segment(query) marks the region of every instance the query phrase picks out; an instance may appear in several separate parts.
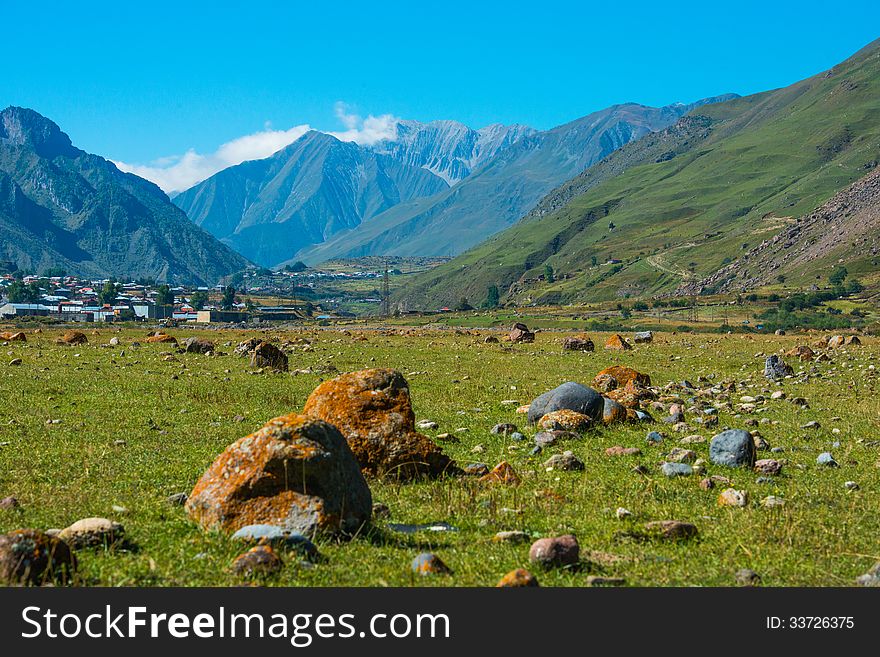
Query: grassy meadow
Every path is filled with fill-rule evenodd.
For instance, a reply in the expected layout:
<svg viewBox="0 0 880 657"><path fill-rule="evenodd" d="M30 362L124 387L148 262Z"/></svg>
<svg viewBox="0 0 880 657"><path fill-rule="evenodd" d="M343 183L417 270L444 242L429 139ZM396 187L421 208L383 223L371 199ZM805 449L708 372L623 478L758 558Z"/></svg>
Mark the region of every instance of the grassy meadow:
<svg viewBox="0 0 880 657"><path fill-rule="evenodd" d="M188 491L225 446L276 416L299 411L317 383L337 373L369 367L393 367L408 379L417 418L440 424L429 436L451 432L459 441L441 444L459 463L509 461L523 480L520 486L488 485L466 477L408 484L370 480L374 501L389 505L391 518L377 521L373 530L344 543L318 542L327 562L308 567L290 558L281 573L264 581L273 586L493 586L508 570L528 566L528 543L512 546L491 541L497 530L523 530L536 538L572 532L579 539L584 568L535 573L543 586L582 586L590 574L622 577L629 586L733 586L737 569L749 568L761 575L763 585L847 586L880 559L880 434L875 372L880 341L865 337L861 346L831 352L831 363L787 361L811 374L774 384L762 379L763 356L814 341L819 335L656 334L654 343L621 353L601 349L607 334L591 334L598 349L592 353L562 352L563 332L539 332L535 345L483 344L487 332L396 328L392 330L168 330L180 340L195 334L215 341L224 355L177 354L169 345L144 343L147 328L99 328L82 347L56 346L59 330L28 331L28 343L6 343L0 367L0 498L13 495L22 508L0 511L0 533L23 527L62 528L83 517L100 516L122 521L132 545L127 549L80 551L79 584L107 586L239 585L229 565L245 548L220 534L204 532L166 497ZM589 385L599 369L624 363L650 375L654 384L709 378L711 382L737 381L731 407L744 395L766 396L765 411L736 417L734 409L722 410L717 431L692 423L689 433L674 433L669 425L622 425L598 430L530 457L532 429L505 399L523 403L569 379ZM707 442L686 446L708 461L708 440L722 427L743 428L750 417L770 446L785 448L783 453L758 452L758 457L784 460L783 473L759 484L756 473L708 464L706 474L669 479L658 470L666 454L687 434L703 434ZM289 374L251 373L247 360L231 354L237 342L259 335L281 342L303 340L290 355ZM627 535L650 520L688 520L699 527L699 538L683 543L642 542ZM718 507L720 488L701 490L700 478L720 474L750 495L747 508ZM409 562L422 550L435 551L454 571L454 575L413 578ZM541 465L552 453L569 449L587 464L583 472L546 471ZM402 534L389 530L386 523L426 523L446 521L459 531ZM530 440L518 443L489 431L496 422L515 422ZM641 456L607 457L604 449L616 445L641 448ZM809 402L808 410L769 396L777 388ZM841 467L830 469L815 464L818 453L830 450ZM647 445L645 435L654 428L667 434L660 445ZM783 498L786 506L769 509L759 503L769 494ZM614 512L624 506L633 515L620 521ZM856 481L860 490L848 491L846 481ZM632 471L640 463L649 470L645 475ZM821 428L800 428L815 419Z"/></svg>

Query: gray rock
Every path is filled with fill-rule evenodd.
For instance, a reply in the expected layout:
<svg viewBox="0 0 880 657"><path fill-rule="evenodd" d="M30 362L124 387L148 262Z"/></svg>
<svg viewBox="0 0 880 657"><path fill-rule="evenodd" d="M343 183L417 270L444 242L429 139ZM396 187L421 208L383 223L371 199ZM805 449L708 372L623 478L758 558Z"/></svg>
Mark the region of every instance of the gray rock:
<svg viewBox="0 0 880 657"><path fill-rule="evenodd" d="M511 531L500 531L495 534L492 540L496 542L514 544L521 544L529 541L531 537L528 533L521 531L513 530Z"/></svg>
<svg viewBox="0 0 880 657"><path fill-rule="evenodd" d="M818 465L822 465L828 467L839 467L838 463L830 452L823 452L818 456L816 461Z"/></svg>
<svg viewBox="0 0 880 657"><path fill-rule="evenodd" d="M518 442L525 441L527 437L523 434L517 431L515 431L509 435L509 438L514 441Z"/></svg>
<svg viewBox="0 0 880 657"><path fill-rule="evenodd" d="M435 574L448 575L452 574L452 570L436 555L432 553L424 552L415 557L411 565L412 571L416 574L423 575L430 575Z"/></svg>
<svg viewBox="0 0 880 657"><path fill-rule="evenodd" d="M653 333L650 331L645 331L641 332L634 333L633 341L636 343L648 343L652 342L653 338Z"/></svg>
<svg viewBox="0 0 880 657"><path fill-rule="evenodd" d="M863 587L880 587L880 562L878 562L866 573L857 577L856 580L856 584Z"/></svg>
<svg viewBox="0 0 880 657"><path fill-rule="evenodd" d="M782 360L778 355L772 355L765 359L764 376L771 380L781 379L794 374L793 368Z"/></svg>
<svg viewBox="0 0 880 657"><path fill-rule="evenodd" d="M507 435L512 434L518 432L517 426L511 423L501 423L494 425L490 432L496 435Z"/></svg>
<svg viewBox="0 0 880 657"><path fill-rule="evenodd" d="M730 467L753 467L756 459L756 451L753 439L749 432L741 429L730 429L714 436L710 443L710 459L713 463Z"/></svg>
<svg viewBox="0 0 880 657"><path fill-rule="evenodd" d="M8 496L0 499L0 510L14 510L20 508L20 504L17 499L13 496Z"/></svg>
<svg viewBox="0 0 880 657"><path fill-rule="evenodd" d="M755 586L759 584L761 580L761 575L750 569L739 569L735 575L735 579L738 585L743 586Z"/></svg>
<svg viewBox="0 0 880 657"><path fill-rule="evenodd" d="M188 493L180 492L168 496L166 499L167 503L173 506L184 506L188 498Z"/></svg>
<svg viewBox="0 0 880 657"><path fill-rule="evenodd" d="M659 443L663 441L663 437L660 433L655 431L652 431L647 434L646 439L646 443Z"/></svg>
<svg viewBox="0 0 880 657"><path fill-rule="evenodd" d="M533 439L536 445L540 447L545 447L550 446L561 440L570 439L577 439L578 437L576 433L560 430L556 430L552 431L543 431L536 433Z"/></svg>
<svg viewBox="0 0 880 657"><path fill-rule="evenodd" d="M570 471L579 471L584 470L585 466L583 462L579 459L570 451L566 451L561 454L556 454L550 457L543 465L546 468L551 468L555 470Z"/></svg>
<svg viewBox="0 0 880 657"><path fill-rule="evenodd" d="M574 382L566 382L554 389L537 397L530 405L527 418L530 423L535 423L548 413L555 410L568 409L587 415L597 422L602 420L604 408L604 399L596 390Z"/></svg>
<svg viewBox="0 0 880 657"><path fill-rule="evenodd" d="M314 543L302 534L273 525L261 524L244 526L232 535L232 539L250 543L268 544L277 549L283 549L296 552L307 559L314 561L319 557L318 550Z"/></svg>
<svg viewBox="0 0 880 657"><path fill-rule="evenodd" d="M480 462L474 462L468 464L464 466L463 470L464 474L471 476L482 476L489 473L490 469L487 464Z"/></svg>
<svg viewBox="0 0 880 657"><path fill-rule="evenodd" d="M670 478L680 476L688 476L692 475L694 471L692 466L686 463L664 462L661 466L661 470L664 475Z"/></svg>

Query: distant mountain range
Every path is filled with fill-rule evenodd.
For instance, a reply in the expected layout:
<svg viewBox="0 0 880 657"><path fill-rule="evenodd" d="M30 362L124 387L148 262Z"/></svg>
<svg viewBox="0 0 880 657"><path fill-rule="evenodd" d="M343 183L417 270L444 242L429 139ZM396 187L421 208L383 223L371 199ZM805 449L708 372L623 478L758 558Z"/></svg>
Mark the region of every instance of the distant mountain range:
<svg viewBox="0 0 880 657"><path fill-rule="evenodd" d="M833 220L805 222L809 230L794 231L793 223L878 166L880 159L880 39L834 68L785 88L699 107L674 125L625 146L553 190L512 227L449 262L420 276L395 294L398 304L406 309L451 304L464 297L475 303L483 302L490 286L498 286L503 301L518 304L572 302L737 288L767 279L759 270L790 277L788 283L807 284L828 275L833 264L848 261L852 273L875 278L877 245L870 227L856 231L851 216L843 212L825 213ZM758 249L763 242L782 232L789 237L772 249ZM876 184L858 187L860 198L877 190ZM712 274L738 261L719 278ZM555 272L551 282L544 275L547 266ZM804 248L819 241L828 248ZM842 234L853 229L852 241Z"/></svg>
<svg viewBox="0 0 880 657"><path fill-rule="evenodd" d="M0 112L0 259L32 273L41 273L51 267L59 267L71 274L96 277L146 277L164 281L208 284L248 266L248 261L190 222L157 186L141 178L119 171L113 163L75 148L66 134L54 123L32 110L11 106Z"/></svg>
<svg viewBox="0 0 880 657"><path fill-rule="evenodd" d="M455 255L512 224L548 191L630 141L667 126L697 105L720 99L708 99L695 104L652 108L634 104L615 106L542 133L522 125L493 125L476 130L454 121L417 122L403 120L396 125L397 137L368 147L341 142L325 134L311 132L269 158L228 168L175 197L174 201L197 224L250 259L264 266L276 266L299 258L311 264L332 258L374 255Z"/></svg>

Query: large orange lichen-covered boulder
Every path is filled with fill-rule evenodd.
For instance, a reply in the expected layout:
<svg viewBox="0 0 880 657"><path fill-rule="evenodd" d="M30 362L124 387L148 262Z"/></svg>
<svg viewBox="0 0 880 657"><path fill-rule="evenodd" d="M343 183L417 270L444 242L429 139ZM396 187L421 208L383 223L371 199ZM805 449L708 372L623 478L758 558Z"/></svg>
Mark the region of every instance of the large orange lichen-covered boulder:
<svg viewBox="0 0 880 657"><path fill-rule="evenodd" d="M631 350L632 346L619 334L613 334L606 342L604 346L605 350Z"/></svg>
<svg viewBox="0 0 880 657"><path fill-rule="evenodd" d="M232 532L249 525L272 525L307 535L349 533L354 532L370 519L372 508L371 494L355 458L341 433L333 426L321 420L295 414L272 419L263 428L231 444L212 464L197 483L185 504L188 514L205 528Z"/></svg>
<svg viewBox="0 0 880 657"><path fill-rule="evenodd" d="M0 340L5 341L12 342L17 341L26 342L27 340L26 335L22 332L2 332L0 335Z"/></svg>
<svg viewBox="0 0 880 657"><path fill-rule="evenodd" d="M639 387L651 386L651 380L649 375L641 373L632 368L624 366L613 366L602 370L597 375L594 380L597 386L601 386L603 381L607 380L608 376L613 377L617 384L617 387L624 387L632 380Z"/></svg>
<svg viewBox="0 0 880 657"><path fill-rule="evenodd" d="M391 369L367 369L341 375L318 386L306 401L304 414L323 419L340 429L365 473L376 476L387 475L403 479L410 479L422 476L436 476L456 470L454 463L442 450L427 437L416 432L408 385L401 373Z"/></svg>
<svg viewBox="0 0 880 657"><path fill-rule="evenodd" d="M73 345L79 345L86 344L88 340L85 334L79 331L72 330L66 332L56 340L56 344Z"/></svg>

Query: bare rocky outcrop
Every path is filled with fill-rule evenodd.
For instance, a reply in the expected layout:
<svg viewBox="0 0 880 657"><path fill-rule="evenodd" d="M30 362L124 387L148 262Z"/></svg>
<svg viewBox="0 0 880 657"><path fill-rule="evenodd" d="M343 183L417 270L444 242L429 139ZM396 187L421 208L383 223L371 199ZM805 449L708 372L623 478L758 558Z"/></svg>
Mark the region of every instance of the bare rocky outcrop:
<svg viewBox="0 0 880 657"><path fill-rule="evenodd" d="M773 237L765 240L733 262L698 282L685 283L677 288L674 294L680 296L691 296L710 290L717 292L736 292L749 290L775 282L779 275L798 270L806 270L813 263L837 255L850 260L855 254L865 257L880 256L880 167L875 167L872 171L840 192L814 211L791 222Z"/></svg>

